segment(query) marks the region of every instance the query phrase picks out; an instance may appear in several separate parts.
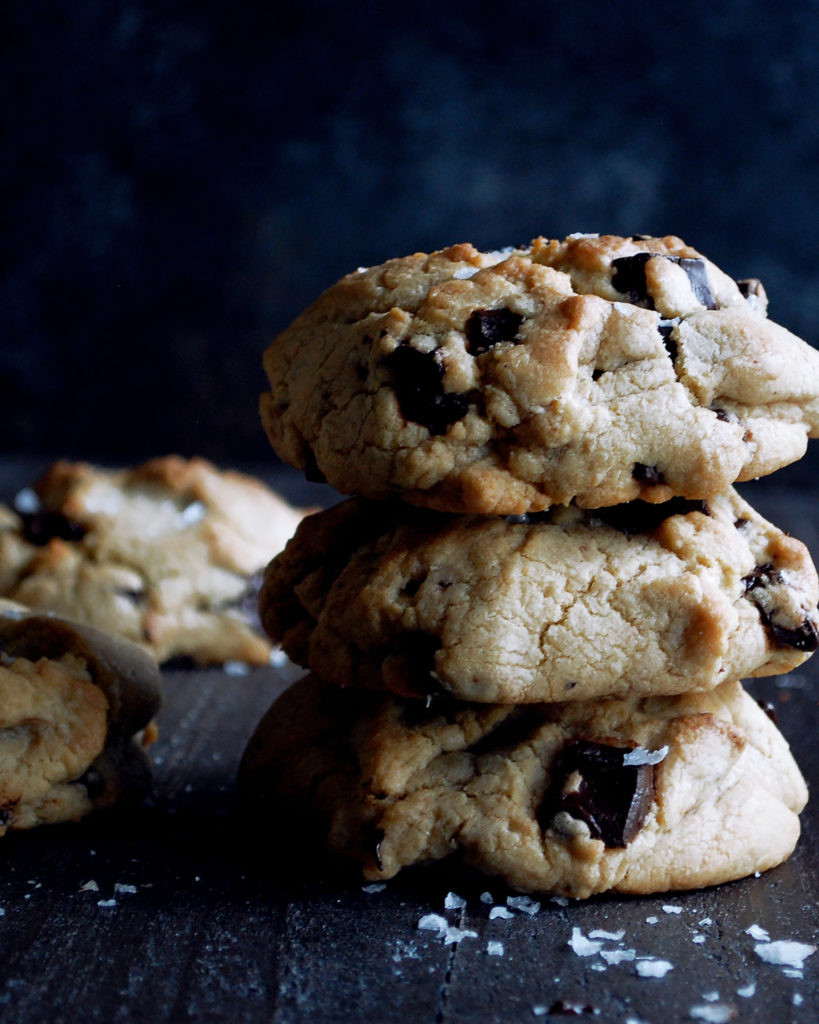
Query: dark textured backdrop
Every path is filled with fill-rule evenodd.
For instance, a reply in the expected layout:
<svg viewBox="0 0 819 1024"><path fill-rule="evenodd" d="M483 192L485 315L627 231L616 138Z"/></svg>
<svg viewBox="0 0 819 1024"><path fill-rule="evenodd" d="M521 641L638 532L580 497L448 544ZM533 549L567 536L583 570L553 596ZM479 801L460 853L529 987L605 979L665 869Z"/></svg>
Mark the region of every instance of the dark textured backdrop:
<svg viewBox="0 0 819 1024"><path fill-rule="evenodd" d="M772 4L761 0L689 0L683 5L505 0L501 3L267 3L9 0L4 15L3 91L7 144L2 169L9 271L2 288L1 448L123 462L166 451L201 452L223 462L270 457L256 414L264 343L323 288L357 265L466 239L488 248L577 231L679 233L735 276L761 276L769 291L771 316L816 344L819 296L816 286L819 141L819 5L813 0Z"/></svg>

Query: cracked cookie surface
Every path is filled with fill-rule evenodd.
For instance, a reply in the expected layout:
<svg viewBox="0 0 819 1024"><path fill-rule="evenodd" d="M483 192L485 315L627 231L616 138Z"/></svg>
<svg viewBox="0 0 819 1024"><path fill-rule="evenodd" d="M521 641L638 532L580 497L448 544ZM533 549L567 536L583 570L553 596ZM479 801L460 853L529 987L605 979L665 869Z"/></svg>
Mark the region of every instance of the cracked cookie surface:
<svg viewBox="0 0 819 1024"><path fill-rule="evenodd" d="M283 694L259 724L244 753L239 781L249 815L287 822L288 842L315 840L360 868L367 879L390 879L404 866L454 856L518 889L584 898L605 891L644 893L716 884L774 866L790 855L799 835L798 814L807 799L805 784L780 732L739 683L726 683L706 694L518 706L465 704L444 700L426 704L389 695L345 690L308 675Z"/></svg>
<svg viewBox="0 0 819 1024"><path fill-rule="evenodd" d="M468 244L393 260L349 274L321 296L270 344L263 361L271 385L260 402L263 423L277 454L315 479L325 479L342 492L380 499L393 497L451 512L517 514L571 502L591 509L641 498L661 502L675 495L704 499L722 492L733 482L764 475L803 456L809 436L819 436L819 352L767 318L765 294L758 281L735 282L679 238L576 236L560 242L537 239L527 248L484 254Z"/></svg>
<svg viewBox="0 0 819 1024"><path fill-rule="evenodd" d="M107 470L81 463L58 462L34 486L18 494L15 509L0 509L0 594L39 609L56 612L122 636L144 647L161 662L183 657L204 664L236 660L266 665L271 645L258 626L256 608L259 580L265 564L280 550L302 516L259 481L243 474L218 470L204 459L166 456L126 470Z"/></svg>
<svg viewBox="0 0 819 1024"><path fill-rule="evenodd" d="M769 524L733 490L707 502L677 498L663 505L638 502L592 511L561 507L524 517L462 516L354 499L304 519L293 538L267 569L260 599L262 623L294 661L341 685L389 689L405 695L445 693L466 700L510 703L584 699L601 695L668 694L710 688L729 679L784 673L802 663L818 645L819 625L817 575L806 546Z"/></svg>
<svg viewBox="0 0 819 1024"><path fill-rule="evenodd" d="M150 779L150 767L143 748L153 732L152 720L159 708L159 673L152 657L123 639L52 616L37 614L14 603L0 600L0 833L81 818L90 812L142 795Z"/></svg>

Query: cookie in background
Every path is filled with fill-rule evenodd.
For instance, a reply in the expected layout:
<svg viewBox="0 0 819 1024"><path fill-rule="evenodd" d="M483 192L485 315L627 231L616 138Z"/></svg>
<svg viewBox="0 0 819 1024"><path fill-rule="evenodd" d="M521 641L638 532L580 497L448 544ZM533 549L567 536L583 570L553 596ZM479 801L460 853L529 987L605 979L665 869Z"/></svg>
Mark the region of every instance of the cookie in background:
<svg viewBox="0 0 819 1024"><path fill-rule="evenodd" d="M262 570L294 531L303 515L256 478L230 470L220 470L202 458L157 457L132 469L105 469L84 463L56 462L31 486L20 491L12 508L0 507L0 594L36 609L53 612L124 637L151 653L162 664L178 658L202 665L239 661L254 665L268 664L272 645L258 627L257 599Z"/></svg>

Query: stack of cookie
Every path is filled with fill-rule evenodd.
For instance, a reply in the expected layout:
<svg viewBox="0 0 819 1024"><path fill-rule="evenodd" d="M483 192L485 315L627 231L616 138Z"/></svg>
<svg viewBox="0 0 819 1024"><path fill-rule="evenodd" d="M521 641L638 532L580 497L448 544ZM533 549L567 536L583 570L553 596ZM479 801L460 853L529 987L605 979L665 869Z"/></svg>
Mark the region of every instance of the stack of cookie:
<svg viewBox="0 0 819 1024"><path fill-rule="evenodd" d="M267 571L261 597L262 623L293 659L313 672L281 697L259 725L242 760L241 781L247 797L310 819L333 850L357 863L369 879L389 878L405 865L454 855L520 889L584 897L600 891L647 892L709 885L772 867L793 851L807 790L782 735L737 680L786 672L808 658L819 638L817 574L805 547L764 520L731 486L796 460L819 429L819 353L768 319L760 282L735 282L677 238L575 236L505 252L482 253L467 245L399 259L349 275L323 295L272 344L264 359L272 390L262 400L262 417L275 450L293 465L357 497L306 519Z"/></svg>

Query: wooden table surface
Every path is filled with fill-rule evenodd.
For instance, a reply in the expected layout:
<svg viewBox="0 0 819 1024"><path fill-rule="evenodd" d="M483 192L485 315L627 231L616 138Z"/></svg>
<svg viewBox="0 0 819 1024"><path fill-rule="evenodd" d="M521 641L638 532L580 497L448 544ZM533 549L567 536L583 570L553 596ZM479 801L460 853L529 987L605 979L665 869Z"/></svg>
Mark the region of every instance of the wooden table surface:
<svg viewBox="0 0 819 1024"><path fill-rule="evenodd" d="M288 821L246 822L235 805L235 770L244 745L264 709L299 672L287 665L233 676L217 670L166 672L159 740L154 749L155 787L148 805L135 812L6 836L2 841L4 870L0 873L0 1020L3 1024L214 1021L271 1022L417 1022L421 1024L555 1020L569 1014L618 1024L693 1020L814 1023L819 1017L819 953L806 959L802 968L765 962L755 953L754 925L773 939L819 944L817 803L803 813L803 838L789 862L762 876L707 890L642 898L596 898L580 904L541 899L538 906L511 907L511 918L490 917L490 909L514 895L495 882L419 868L377 888L311 868L283 868L273 851L288 845ZM816 790L819 779L817 659L788 676L753 684L755 694L771 700L809 784ZM767 516L819 551L814 496L758 483L744 493ZM0 499L8 500L29 477L30 461L7 459L0 468ZM287 473L271 472L270 481L292 497L324 500ZM437 914L462 932L459 942L418 926L425 914ZM644 977L636 970L642 956L672 964L663 977Z"/></svg>

